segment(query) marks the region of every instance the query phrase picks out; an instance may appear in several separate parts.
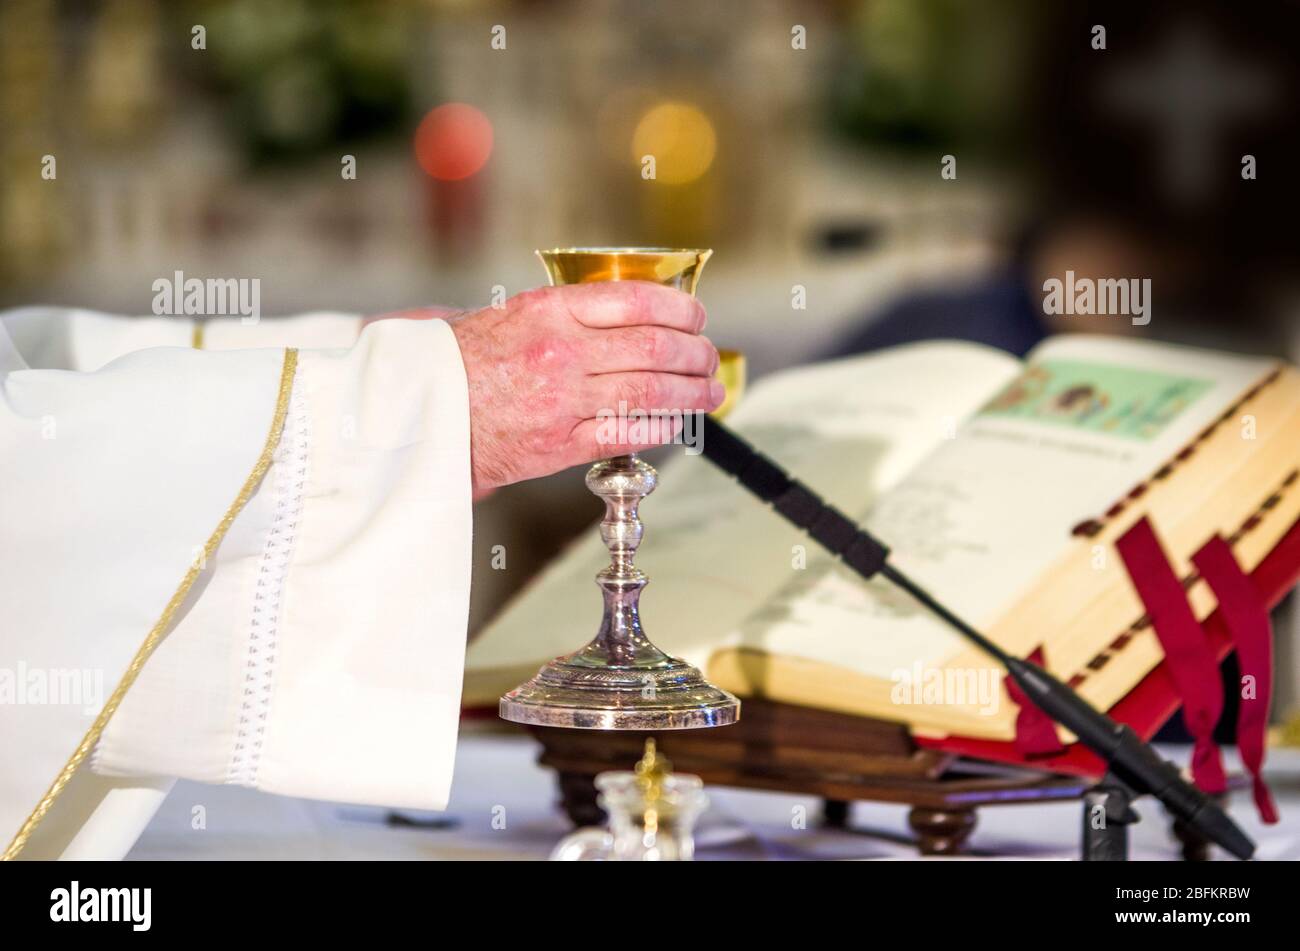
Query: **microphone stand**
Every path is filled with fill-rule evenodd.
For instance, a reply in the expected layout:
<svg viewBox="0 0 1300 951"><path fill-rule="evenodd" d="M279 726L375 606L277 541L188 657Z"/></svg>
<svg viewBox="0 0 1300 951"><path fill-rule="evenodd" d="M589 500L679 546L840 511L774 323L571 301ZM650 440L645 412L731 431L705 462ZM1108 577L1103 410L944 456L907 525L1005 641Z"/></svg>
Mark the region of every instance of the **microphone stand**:
<svg viewBox="0 0 1300 951"><path fill-rule="evenodd" d="M1112 859L1126 857L1127 825L1138 819L1129 802L1134 795L1153 795L1189 829L1241 859L1250 859L1256 847L1240 828L1211 798L1183 779L1175 765L1163 759L1128 726L1115 722L1041 667L1004 651L888 562L888 548L719 421L703 415L701 454L802 530L867 581L879 573L999 663L1035 706L1077 736L1078 740L1107 764L1107 774L1088 798L1084 821L1086 859ZM1094 830L1086 812L1099 805L1105 812L1105 830Z"/></svg>

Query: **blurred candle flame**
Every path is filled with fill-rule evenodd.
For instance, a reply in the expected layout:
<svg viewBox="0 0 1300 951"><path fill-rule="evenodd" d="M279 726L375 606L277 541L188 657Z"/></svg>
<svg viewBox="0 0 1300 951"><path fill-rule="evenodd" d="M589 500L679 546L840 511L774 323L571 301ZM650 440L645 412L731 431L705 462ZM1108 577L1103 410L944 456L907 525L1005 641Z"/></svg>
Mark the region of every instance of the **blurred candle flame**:
<svg viewBox="0 0 1300 951"><path fill-rule="evenodd" d="M678 185L688 184L701 178L711 168L716 152L716 136L713 124L706 114L692 104L678 101L665 101L654 106L641 117L633 134L632 149L634 162L640 164L647 155L654 156L657 182Z"/></svg>
<svg viewBox="0 0 1300 951"><path fill-rule="evenodd" d="M426 114L416 130L414 143L415 153L421 167L430 177L442 181L457 181L469 178L481 170L491 155L494 139L492 124L485 114L473 106L463 103L446 103L435 108Z"/></svg>

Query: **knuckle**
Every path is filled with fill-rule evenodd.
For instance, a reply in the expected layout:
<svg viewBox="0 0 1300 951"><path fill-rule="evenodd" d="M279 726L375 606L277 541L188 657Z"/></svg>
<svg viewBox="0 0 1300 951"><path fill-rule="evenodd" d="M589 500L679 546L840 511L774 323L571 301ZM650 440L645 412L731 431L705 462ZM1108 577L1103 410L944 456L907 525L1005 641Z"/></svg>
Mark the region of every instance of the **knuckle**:
<svg viewBox="0 0 1300 951"><path fill-rule="evenodd" d="M525 345L522 354L523 365L530 373L549 374L555 372L558 368L567 364L573 355L571 342L561 334L551 331L540 333Z"/></svg>
<svg viewBox="0 0 1300 951"><path fill-rule="evenodd" d="M561 404L562 398L560 387L543 384L536 387L530 396L530 411L545 418L552 416Z"/></svg>
<svg viewBox="0 0 1300 951"><path fill-rule="evenodd" d="M624 285L627 289L627 305L630 315L634 317L639 316L648 310L648 303L646 289L643 283L638 281L631 281Z"/></svg>
<svg viewBox="0 0 1300 951"><path fill-rule="evenodd" d="M712 408L713 404L711 397L712 380L708 378L700 378L694 382L694 409L708 409Z"/></svg>
<svg viewBox="0 0 1300 951"><path fill-rule="evenodd" d="M545 292L548 288L536 288L523 291L515 295L514 299L521 310L532 310L537 308L545 298Z"/></svg>
<svg viewBox="0 0 1300 951"><path fill-rule="evenodd" d="M704 372L711 374L717 370L720 362L720 356L714 344L707 337L699 337L694 345L697 349L698 361Z"/></svg>
<svg viewBox="0 0 1300 951"><path fill-rule="evenodd" d="M662 309L663 305L662 288L658 285L645 281L635 281L628 285L633 289L629 301L630 309L629 322L647 326L658 326L664 323Z"/></svg>
<svg viewBox="0 0 1300 951"><path fill-rule="evenodd" d="M685 383L679 391L679 403L678 408L684 411L692 411L708 405L709 380L701 378L697 378Z"/></svg>
<svg viewBox="0 0 1300 951"><path fill-rule="evenodd" d="M552 452L559 446L563 446L568 437L571 426L568 420L558 415L546 415L539 419L536 419L518 434L515 448L527 456L537 456Z"/></svg>
<svg viewBox="0 0 1300 951"><path fill-rule="evenodd" d="M638 350L638 354L649 367L657 367L667 361L671 354L671 343L667 336L661 329L652 327L642 327L634 329L633 342Z"/></svg>
<svg viewBox="0 0 1300 951"><path fill-rule="evenodd" d="M651 374L636 374L627 386L625 396L629 407L641 409L649 409L655 405L661 392L661 387Z"/></svg>
<svg viewBox="0 0 1300 951"><path fill-rule="evenodd" d="M563 310L555 293L556 289L551 287L540 287L524 291L515 297L519 304L519 309L525 317L532 321L546 321L562 316Z"/></svg>

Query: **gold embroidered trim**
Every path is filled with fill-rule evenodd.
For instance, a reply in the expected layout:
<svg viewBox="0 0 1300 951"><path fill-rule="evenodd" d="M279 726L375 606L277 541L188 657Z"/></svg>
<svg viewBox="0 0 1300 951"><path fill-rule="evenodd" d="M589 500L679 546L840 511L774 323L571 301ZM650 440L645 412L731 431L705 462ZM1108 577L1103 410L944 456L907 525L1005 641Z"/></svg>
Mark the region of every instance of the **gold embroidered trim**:
<svg viewBox="0 0 1300 951"><path fill-rule="evenodd" d="M270 431L257 461L235 499L204 546L202 558L189 569L159 618L142 643L100 713L49 788L19 829L0 859L6 861L16 858L76 771L93 748L147 661L170 627L177 611L188 595L208 559L212 558L230 526L249 500L269 468L283 430L298 362L298 351L291 348L285 351L277 401Z"/></svg>

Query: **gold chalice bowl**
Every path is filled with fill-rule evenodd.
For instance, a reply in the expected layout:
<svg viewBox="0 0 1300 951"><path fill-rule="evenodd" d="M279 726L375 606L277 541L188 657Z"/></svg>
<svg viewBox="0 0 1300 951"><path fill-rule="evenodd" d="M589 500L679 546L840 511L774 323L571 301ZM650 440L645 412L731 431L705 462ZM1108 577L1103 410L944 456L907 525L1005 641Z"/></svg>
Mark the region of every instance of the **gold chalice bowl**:
<svg viewBox="0 0 1300 951"><path fill-rule="evenodd" d="M503 719L528 725L607 730L657 731L722 726L738 720L740 703L734 696L709 684L698 669L656 647L641 628L638 604L648 577L632 563L644 531L638 513L639 502L656 487L658 476L655 469L633 454L596 462L586 474L586 486L606 504L600 528L602 538L610 553L610 564L595 576L604 598L604 614L595 638L582 649L547 663L534 678L501 697L498 711ZM644 248L569 248L536 252L545 265L552 285L621 280L650 280L694 294L701 270L711 250Z"/></svg>

